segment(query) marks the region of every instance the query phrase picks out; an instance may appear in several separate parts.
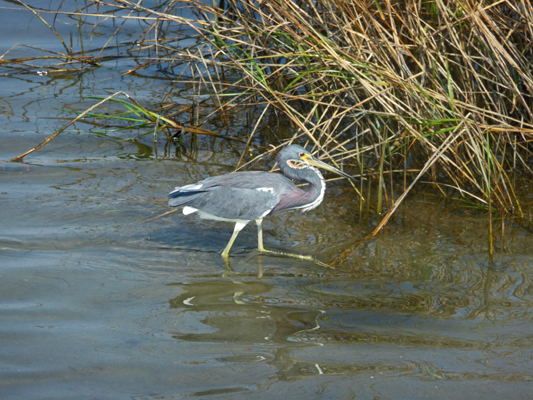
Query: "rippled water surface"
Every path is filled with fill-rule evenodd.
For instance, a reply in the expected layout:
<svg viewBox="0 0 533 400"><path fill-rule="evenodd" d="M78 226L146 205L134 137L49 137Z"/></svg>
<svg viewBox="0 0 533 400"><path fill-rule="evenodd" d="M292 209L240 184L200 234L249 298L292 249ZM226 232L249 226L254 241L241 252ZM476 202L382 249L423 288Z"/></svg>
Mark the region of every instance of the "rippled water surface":
<svg viewBox="0 0 533 400"><path fill-rule="evenodd" d="M220 254L232 232L231 224L203 220L177 213L142 223L167 211L165 197L172 187L234 170L243 148L241 143L208 137L185 141L177 153L161 136L154 149L153 136L138 137L138 132L95 134L90 124L78 123L20 164L6 161L34 146L73 118L72 110L82 111L96 102L89 96L104 96L122 89L147 106L153 106L173 82L154 67L141 76L123 75L137 63L126 57L89 70L48 76L0 68L0 321L0 399L174 399L178 398L263 399L277 398L418 399L530 399L533 385L533 239L530 226L506 220L503 240L497 235L495 260L490 264L487 252L487 224L483 216L446 203L436 193L414 193L379 236L356 247L355 243L376 228L372 213L359 214L359 198L344 180L329 184L324 204L311 212L285 212L265 220L265 247L315 256L324 261L341 259L336 269L329 270L305 261L257 255L254 223L241 232L233 249L230 276L223 276L225 269ZM17 43L59 50L57 39L41 22L9 1L0 1L1 54ZM76 21L61 16L54 27L64 36L77 33ZM145 27L132 24L121 32L123 41L137 36ZM34 56L33 50L20 48L7 58ZM237 136L246 129L237 119L231 133ZM99 27L101 34L115 29L110 22ZM93 47L106 37L92 35Z"/></svg>

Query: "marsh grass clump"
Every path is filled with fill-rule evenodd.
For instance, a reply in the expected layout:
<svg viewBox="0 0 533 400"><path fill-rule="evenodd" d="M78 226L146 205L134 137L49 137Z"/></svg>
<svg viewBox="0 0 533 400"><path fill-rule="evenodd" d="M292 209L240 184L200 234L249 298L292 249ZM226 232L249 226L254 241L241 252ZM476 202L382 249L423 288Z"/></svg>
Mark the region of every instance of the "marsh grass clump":
<svg viewBox="0 0 533 400"><path fill-rule="evenodd" d="M532 138L532 104L533 84L531 47L533 6L526 2L402 1L392 2L304 1L242 2L228 0L223 9L212 8L212 44L241 72L249 87L253 87L269 104L283 111L315 145L328 149L335 148L345 157L355 156L354 142L344 143L350 137L358 141L357 152L381 174L404 168L420 168L420 172L410 181L419 180L428 170L433 173L426 179L455 189L461 194L502 212L523 213L514 181L517 173L531 174L529 142ZM356 132L367 132L358 137Z"/></svg>
<svg viewBox="0 0 533 400"><path fill-rule="evenodd" d="M334 148L343 159L353 157L378 171L380 187L384 187L384 174L398 174L397 170L420 169L409 179L412 184L423 179L435 184L449 197L451 187L458 196L468 198L487 208L522 216L523 210L517 176L531 175L532 104L533 84L531 23L533 15L533 7L529 2L509 1L494 2L436 1L292 1L288 0L249 2L227 0L222 8L211 7L210 35L205 35L223 56L218 56L240 70L247 87L252 88L273 107L283 111L310 141L327 153ZM378 213L382 198L378 197Z"/></svg>
<svg viewBox="0 0 533 400"><path fill-rule="evenodd" d="M195 84L197 103L206 100L211 108L201 117L190 118L190 133L215 117L226 124L228 116L252 104L261 105L263 110L256 125L271 112L281 113L296 129L295 135L279 145L294 141L309 142L331 161L356 166L363 176L372 170L378 182L377 213L388 212L376 232L382 227L414 185L429 182L445 196L465 200L493 213L531 218L524 181L531 178L533 127L533 49L533 4L523 1L400 0L396 1L299 0L192 2L161 1L155 8L145 8L143 2L108 1L106 12L110 15L122 15L122 19L144 17L147 29L137 42L144 50L151 49L148 60L144 56L136 70L156 65L166 72L185 76ZM78 13L85 18L102 11L100 2L87 1L86 8ZM393 182L403 182L403 192L400 197L392 190ZM175 33L184 26L190 33L186 40ZM167 119L176 111L169 107L164 110Z"/></svg>

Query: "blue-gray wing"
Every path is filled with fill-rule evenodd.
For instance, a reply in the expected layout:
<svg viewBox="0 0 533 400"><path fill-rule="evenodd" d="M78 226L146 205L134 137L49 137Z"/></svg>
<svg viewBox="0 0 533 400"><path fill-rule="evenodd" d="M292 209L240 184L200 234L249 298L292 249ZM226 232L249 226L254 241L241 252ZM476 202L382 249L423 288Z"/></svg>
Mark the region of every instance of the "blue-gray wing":
<svg viewBox="0 0 533 400"><path fill-rule="evenodd" d="M292 181L279 174L255 171L228 174L210 178L197 183L177 188L169 194L169 206L173 207L184 206L189 206L221 218L250 220L264 217L274 210L287 193L293 193L300 191Z"/></svg>

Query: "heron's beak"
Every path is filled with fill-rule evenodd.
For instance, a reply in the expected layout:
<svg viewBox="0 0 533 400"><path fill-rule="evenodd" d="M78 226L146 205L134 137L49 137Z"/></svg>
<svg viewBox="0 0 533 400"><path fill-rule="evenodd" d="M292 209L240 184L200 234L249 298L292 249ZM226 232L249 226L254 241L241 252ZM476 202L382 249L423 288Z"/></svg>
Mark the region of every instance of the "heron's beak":
<svg viewBox="0 0 533 400"><path fill-rule="evenodd" d="M311 157L307 156L309 157L302 158L309 164L332 172L338 173L336 174L343 176L352 180L355 180L355 178L342 171L323 162L315 158Z"/></svg>

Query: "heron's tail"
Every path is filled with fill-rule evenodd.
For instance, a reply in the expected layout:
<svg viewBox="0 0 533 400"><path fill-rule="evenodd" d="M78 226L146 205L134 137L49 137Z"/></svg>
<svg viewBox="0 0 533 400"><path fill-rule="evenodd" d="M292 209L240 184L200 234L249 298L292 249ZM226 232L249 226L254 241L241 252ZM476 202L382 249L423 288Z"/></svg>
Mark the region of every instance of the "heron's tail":
<svg viewBox="0 0 533 400"><path fill-rule="evenodd" d="M168 195L168 200L169 198L168 205L171 207L177 207L186 205L192 202L200 197L205 194L205 191L196 189L191 187L192 185L182 187L178 187Z"/></svg>

